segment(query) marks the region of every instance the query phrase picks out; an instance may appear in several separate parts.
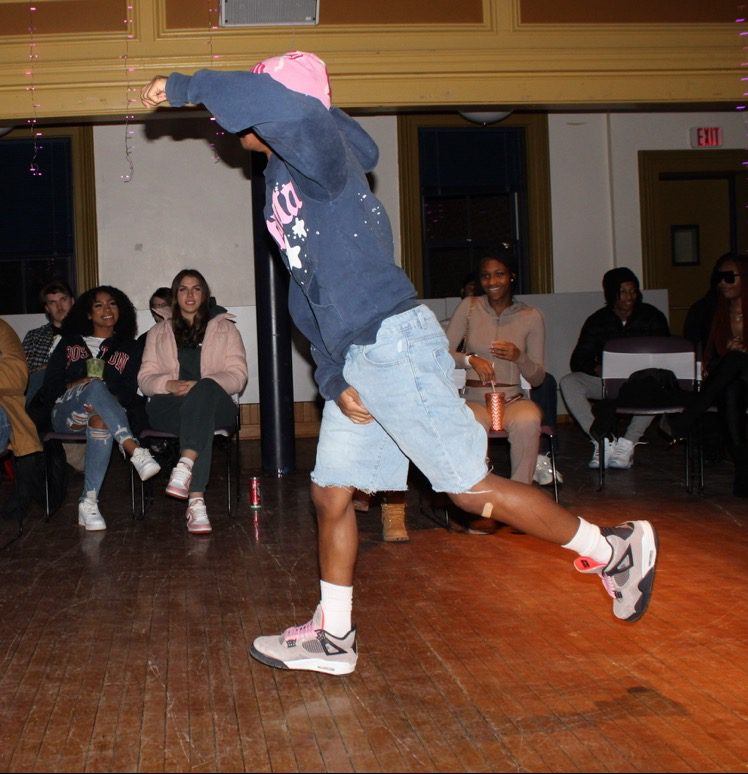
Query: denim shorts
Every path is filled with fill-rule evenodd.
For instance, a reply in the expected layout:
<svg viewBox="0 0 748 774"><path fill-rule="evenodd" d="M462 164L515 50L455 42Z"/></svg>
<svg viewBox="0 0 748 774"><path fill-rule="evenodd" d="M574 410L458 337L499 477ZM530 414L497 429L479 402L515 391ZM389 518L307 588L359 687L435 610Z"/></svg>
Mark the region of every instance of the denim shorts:
<svg viewBox="0 0 748 774"><path fill-rule="evenodd" d="M368 492L406 490L409 460L427 477L435 491L458 493L467 491L486 476L487 434L458 393L453 376L454 364L443 329L429 308L423 305L383 320L374 344L349 346L342 375L357 391L375 421L362 425L351 422L332 400L325 403L312 481L321 486L351 486Z"/></svg>

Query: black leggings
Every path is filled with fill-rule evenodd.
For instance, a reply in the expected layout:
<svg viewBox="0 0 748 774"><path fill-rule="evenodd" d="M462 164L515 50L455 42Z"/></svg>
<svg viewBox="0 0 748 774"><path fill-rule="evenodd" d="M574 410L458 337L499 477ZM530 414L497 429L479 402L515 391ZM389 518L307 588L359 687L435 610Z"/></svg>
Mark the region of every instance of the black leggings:
<svg viewBox="0 0 748 774"><path fill-rule="evenodd" d="M725 423L730 443L734 447L744 445L746 441L746 431L745 426L748 389L748 353L734 351L728 353L719 360L709 374L697 396L684 414L690 423L704 414L711 405L717 405Z"/></svg>

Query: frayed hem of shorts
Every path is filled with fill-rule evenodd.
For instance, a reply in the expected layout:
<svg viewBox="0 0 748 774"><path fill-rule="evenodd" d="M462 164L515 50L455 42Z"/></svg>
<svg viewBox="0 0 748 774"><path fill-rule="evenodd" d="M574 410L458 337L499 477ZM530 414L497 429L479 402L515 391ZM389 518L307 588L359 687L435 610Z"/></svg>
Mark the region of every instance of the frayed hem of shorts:
<svg viewBox="0 0 748 774"><path fill-rule="evenodd" d="M328 483L317 480L312 476L311 480L313 483L321 488L339 488L349 490L352 494L357 491L367 495L374 495L383 492L407 492L409 487L399 488L391 488L369 489L363 488L355 484L345 483Z"/></svg>

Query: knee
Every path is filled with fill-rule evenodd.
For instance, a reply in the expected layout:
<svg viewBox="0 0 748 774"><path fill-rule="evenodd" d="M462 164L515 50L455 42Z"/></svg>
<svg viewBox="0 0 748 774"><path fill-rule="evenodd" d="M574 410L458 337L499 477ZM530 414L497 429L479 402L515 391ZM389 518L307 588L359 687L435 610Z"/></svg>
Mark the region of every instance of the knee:
<svg viewBox="0 0 748 774"><path fill-rule="evenodd" d="M107 428L104 422L98 414L92 414L89 418L88 423L90 427L100 429Z"/></svg>
<svg viewBox="0 0 748 774"><path fill-rule="evenodd" d="M101 379L93 379L88 383L85 397L87 402L93 402L105 396L112 396L105 382Z"/></svg>
<svg viewBox="0 0 748 774"><path fill-rule="evenodd" d="M352 490L343 487L331 486L321 486L312 482L311 489L311 498L317 514L318 518L324 518L339 517L345 514L347 507L352 502Z"/></svg>
<svg viewBox="0 0 748 774"><path fill-rule="evenodd" d="M108 442L111 437L111 434L105 425L94 425L89 422L88 435L87 440L91 441L104 443Z"/></svg>
<svg viewBox="0 0 748 774"><path fill-rule="evenodd" d="M564 393L577 388L579 381L576 373L572 372L572 373L567 374L560 379L559 385L561 392Z"/></svg>
<svg viewBox="0 0 748 774"><path fill-rule="evenodd" d="M507 426L510 442L513 435L525 437L535 435L539 435L542 417L542 413L537 404L529 400L520 400L507 419Z"/></svg>
<svg viewBox="0 0 748 774"><path fill-rule="evenodd" d="M200 394L204 397L208 395L215 395L224 394L225 392L221 386L213 379L209 377L199 379L192 391L197 390L197 394Z"/></svg>

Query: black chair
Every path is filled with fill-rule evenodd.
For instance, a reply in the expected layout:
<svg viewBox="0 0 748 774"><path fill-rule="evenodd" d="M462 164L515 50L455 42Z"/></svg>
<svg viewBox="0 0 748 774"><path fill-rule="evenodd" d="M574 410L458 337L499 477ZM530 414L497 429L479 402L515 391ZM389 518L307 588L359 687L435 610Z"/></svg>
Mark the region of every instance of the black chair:
<svg viewBox="0 0 748 774"><path fill-rule="evenodd" d="M653 416L681 413L684 409L681 395L674 395L671 403L665 403L661 400L652 400L651 404L626 405L618 399L621 388L635 372L647 369L660 369L672 372L681 391L692 392L698 389L698 378L696 354L693 343L685 338L675 336L621 337L611 340L604 347L602 365L603 400L613 401L616 415L631 416L640 415ZM699 490L703 489L703 477L702 466L698 463L694 466L693 461L700 458L697 434L692 433L686 439L684 479L686 489L690 494L693 490L693 478L697 479ZM600 457L598 490L603 490L605 479L605 442L599 442Z"/></svg>

